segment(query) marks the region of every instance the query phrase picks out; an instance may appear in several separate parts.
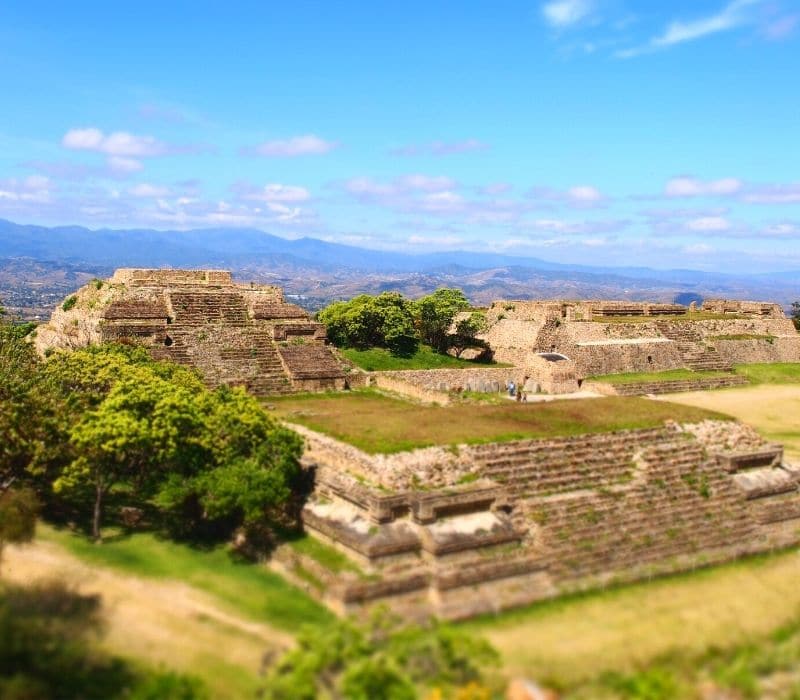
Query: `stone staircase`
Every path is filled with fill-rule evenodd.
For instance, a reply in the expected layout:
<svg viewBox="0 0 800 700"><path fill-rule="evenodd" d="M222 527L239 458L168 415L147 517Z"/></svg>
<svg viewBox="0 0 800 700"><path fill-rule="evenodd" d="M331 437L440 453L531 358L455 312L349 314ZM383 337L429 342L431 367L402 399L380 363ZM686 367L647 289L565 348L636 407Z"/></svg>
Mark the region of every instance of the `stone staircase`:
<svg viewBox="0 0 800 700"><path fill-rule="evenodd" d="M241 296L233 292L183 291L170 293L172 316L164 346L153 347L152 354L158 359L167 359L197 368L211 387L224 385L241 386L257 396L288 393L292 388L269 331L250 325L246 306Z"/></svg>
<svg viewBox="0 0 800 700"><path fill-rule="evenodd" d="M695 379L652 381L624 383L605 383L602 388L604 393L622 396L632 396L652 394L660 394L707 390L738 386L747 384L747 378L731 373L730 375L715 377L699 377ZM586 382L583 386L587 389L593 388L593 382Z"/></svg>
<svg viewBox="0 0 800 700"><path fill-rule="evenodd" d="M216 292L180 291L169 294L173 315L173 323L178 327L186 327L203 326L209 324L223 324L231 326L244 326L248 319L247 309L241 295L231 292L214 291Z"/></svg>
<svg viewBox="0 0 800 700"><path fill-rule="evenodd" d="M729 371L733 368L720 356L715 347L706 345L701 335L687 323L671 323L667 321L656 321L655 324L663 336L675 342L685 366L689 369L696 371Z"/></svg>
<svg viewBox="0 0 800 700"><path fill-rule="evenodd" d="M527 499L590 489L601 489L630 482L636 469L635 455L643 447L671 439L670 433L661 429L645 429L550 440L530 440L474 447L472 453L481 475L505 485L511 497Z"/></svg>
<svg viewBox="0 0 800 700"><path fill-rule="evenodd" d="M744 552L739 551L751 536L755 525L738 490L728 475L707 459L701 445L690 440L676 440L647 447L642 454L643 477L632 483L624 499L600 492L570 494L530 500L529 507L541 524L542 546L559 555L550 559L550 571L560 580L577 579L606 572L632 571L660 563L665 566L681 557L703 554L711 560L730 558Z"/></svg>

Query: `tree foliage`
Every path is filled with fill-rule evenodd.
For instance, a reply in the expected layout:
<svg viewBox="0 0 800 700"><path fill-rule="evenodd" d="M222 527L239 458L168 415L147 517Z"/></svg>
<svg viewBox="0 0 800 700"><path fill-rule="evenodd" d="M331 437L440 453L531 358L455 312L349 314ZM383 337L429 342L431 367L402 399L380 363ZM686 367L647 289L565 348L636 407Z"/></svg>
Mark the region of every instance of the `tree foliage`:
<svg viewBox="0 0 800 700"><path fill-rule="evenodd" d="M451 334L448 339L448 348L454 350L455 357L460 357L464 350L468 348L477 348L486 349L487 345L484 341L480 340L477 336L487 329L487 322L485 314L479 311L474 311L466 317L459 320L455 323L455 333Z"/></svg>
<svg viewBox="0 0 800 700"><path fill-rule="evenodd" d="M414 307L412 303L397 292L384 292L376 296L362 294L348 301L335 302L319 312L318 319L327 326L328 335L334 344L362 349L373 347L386 347L395 355L412 355L416 350L418 343L415 331Z"/></svg>
<svg viewBox="0 0 800 700"><path fill-rule="evenodd" d="M800 330L800 301L794 301L791 305L791 309L790 314L796 329Z"/></svg>
<svg viewBox="0 0 800 700"><path fill-rule="evenodd" d="M244 390L223 388L213 391L206 388L195 371L171 363L154 361L144 347L121 345L94 346L70 352L58 352L42 363L17 326L0 321L0 430L6 439L0 441L0 485L12 479L35 488L47 504L72 508L90 516L94 537L100 537L104 506L113 490L125 493L130 506L156 505L161 511L170 530L186 536L219 522L218 533L279 517L298 478L301 441L296 434L280 426Z"/></svg>
<svg viewBox="0 0 800 700"><path fill-rule="evenodd" d="M296 646L278 659L267 675L263 697L269 700L312 700L319 697L379 700L411 700L419 696L419 691L437 689L446 697L453 697L460 687L483 680L486 668L497 662L497 654L485 640L447 625L433 623L427 627L400 624L399 620L382 612L363 625L351 620L341 622L323 635L311 630L300 633Z"/></svg>
<svg viewBox="0 0 800 700"><path fill-rule="evenodd" d="M452 327L457 314L470 308L469 301L460 289L442 288L413 302L396 292L384 292L376 296L362 294L348 301L335 302L318 313L318 319L326 325L329 338L339 347L349 347L362 350L374 347L387 348L395 355L410 356L415 353L420 342L429 345L442 354L452 347L462 349L480 345L475 336L485 328L485 315L474 311L468 319L462 319L453 335Z"/></svg>
<svg viewBox="0 0 800 700"><path fill-rule="evenodd" d="M459 289L442 288L415 301L417 325L421 340L441 352L447 352L449 341L449 330L457 314L462 311L469 309L470 305L464 293Z"/></svg>
<svg viewBox="0 0 800 700"><path fill-rule="evenodd" d="M302 447L299 437L278 425L253 398L240 389L221 388L215 391L207 390L195 372L173 364L153 362L142 348L109 346L72 352L49 361L46 371L65 403L78 416L68 431L69 460L52 483L57 493L91 491L93 497L92 532L99 539L104 502L113 488L123 486L139 501L151 500L169 515L173 525L185 534L204 520L226 519L233 525L251 525L288 499L292 480L296 477Z"/></svg>

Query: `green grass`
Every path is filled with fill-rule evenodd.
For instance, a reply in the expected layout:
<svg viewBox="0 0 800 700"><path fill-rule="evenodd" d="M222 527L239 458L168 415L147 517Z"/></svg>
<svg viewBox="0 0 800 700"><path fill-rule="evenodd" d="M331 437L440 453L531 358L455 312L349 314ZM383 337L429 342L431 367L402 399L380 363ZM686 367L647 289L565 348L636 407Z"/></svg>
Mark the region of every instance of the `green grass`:
<svg viewBox="0 0 800 700"><path fill-rule="evenodd" d="M346 556L334 548L309 535L302 535L286 539L286 543L299 554L309 557L327 569L335 573L340 573L346 571L362 574L361 570Z"/></svg>
<svg viewBox="0 0 800 700"><path fill-rule="evenodd" d="M800 663L800 591L795 583L799 570L798 549L758 555L721 565L663 577L653 581L613 586L605 590L578 593L459 624L464 628L490 640L503 655L506 667L513 673L522 673L560 690L565 700L612 698L700 698L699 685L710 676L724 687L740 690L742 698L758 698L763 677L785 670L797 670ZM665 683L665 694L644 692L660 677ZM683 692L668 692L672 680Z"/></svg>
<svg viewBox="0 0 800 700"><path fill-rule="evenodd" d="M727 334L710 336L709 340L764 340L770 343L770 344L774 342L776 336L764 334L749 334L743 333L741 334Z"/></svg>
<svg viewBox="0 0 800 700"><path fill-rule="evenodd" d="M675 369L657 372L623 373L619 374L601 375L587 378L592 381L615 384L624 384L635 383L703 379L730 376L730 372L718 371L694 371L687 369Z"/></svg>
<svg viewBox="0 0 800 700"><path fill-rule="evenodd" d="M658 321L666 321L689 322L709 320L726 320L748 318L747 316L735 314L726 314L707 312L700 312L688 313L677 315L651 316L627 316L623 315L617 316L596 317L592 318L592 322L605 323L644 323Z"/></svg>
<svg viewBox="0 0 800 700"><path fill-rule="evenodd" d="M302 623L324 625L332 619L331 613L302 592L262 565L238 561L232 557L228 548L223 546L204 550L158 538L147 532L107 539L100 545L95 544L82 535L40 523L37 533L38 538L56 543L86 562L111 568L144 577L180 581L212 595L233 609L252 619L294 633Z"/></svg>
<svg viewBox="0 0 800 700"><path fill-rule="evenodd" d="M444 406L421 405L368 390L336 394L292 396L270 399L270 405L279 417L329 435L370 453L391 453L435 445L471 444L605 432L615 430L659 427L668 419L684 422L693 422L708 418L726 418L721 414L665 402L654 402L638 397L609 397L581 400L559 400L550 402L521 404L509 401L497 405L461 403Z"/></svg>
<svg viewBox="0 0 800 700"><path fill-rule="evenodd" d="M473 367L502 367L508 365L482 363L456 358L449 355L438 353L428 346L420 345L416 353L409 357L400 357L392 355L388 350L381 348L373 348L366 350L360 350L349 348L341 349L341 353L351 362L362 369L369 371L411 370L424 369L447 369Z"/></svg>
<svg viewBox="0 0 800 700"><path fill-rule="evenodd" d="M749 380L751 384L785 384L800 383L800 363L765 363L763 364L748 364L738 365L734 368L736 373L745 377Z"/></svg>

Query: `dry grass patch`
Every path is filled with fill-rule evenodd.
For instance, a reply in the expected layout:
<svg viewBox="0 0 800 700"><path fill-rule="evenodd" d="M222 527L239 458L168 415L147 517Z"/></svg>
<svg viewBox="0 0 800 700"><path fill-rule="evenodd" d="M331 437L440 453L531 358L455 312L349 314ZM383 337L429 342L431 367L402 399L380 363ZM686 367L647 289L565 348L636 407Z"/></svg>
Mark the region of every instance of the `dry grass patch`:
<svg viewBox="0 0 800 700"><path fill-rule="evenodd" d="M55 579L65 582L84 595L100 595L105 619L104 635L98 644L114 655L143 660L155 667L164 666L195 675L206 684L215 699L253 697L259 685L258 671L264 652L286 647L292 640L288 634L241 616L213 597L193 587L177 581L163 581L141 578L110 569L82 562L55 543L39 541L31 545L6 548L2 564L2 579L21 585Z"/></svg>
<svg viewBox="0 0 800 700"><path fill-rule="evenodd" d="M758 557L710 569L587 595L548 602L517 612L466 624L487 638L501 653L508 671L566 687L577 685L607 671L630 672L673 654L689 657L700 656L712 649L732 648L743 645L797 619L800 609L800 553L794 550L770 556Z"/></svg>
<svg viewBox="0 0 800 700"><path fill-rule="evenodd" d="M766 438L784 444L788 457L800 460L800 385L782 385L762 384L757 386L726 389L718 391L695 392L667 395L663 397L667 401L726 413L757 428Z"/></svg>
<svg viewBox="0 0 800 700"><path fill-rule="evenodd" d="M496 405L461 403L448 406L429 406L389 397L373 390L334 394L294 396L270 400L270 405L280 417L329 435L371 453L389 453L436 445L470 444L530 438L541 438L605 432L617 430L659 427L668 419L684 422L692 422L708 418L725 418L720 414L698 408L665 403L655 403L639 397L608 397L579 400L562 400L524 404L509 401Z"/></svg>

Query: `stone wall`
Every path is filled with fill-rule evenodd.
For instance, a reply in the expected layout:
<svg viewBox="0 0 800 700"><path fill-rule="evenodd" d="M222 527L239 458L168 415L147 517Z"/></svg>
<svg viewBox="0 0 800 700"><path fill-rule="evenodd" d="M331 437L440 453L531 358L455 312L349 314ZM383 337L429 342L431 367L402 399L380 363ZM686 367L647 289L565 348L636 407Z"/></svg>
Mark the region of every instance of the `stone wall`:
<svg viewBox="0 0 800 700"><path fill-rule="evenodd" d="M109 341L134 342L148 347L155 358L170 360L197 368L211 387L222 385L242 386L257 395L313 390L341 389L345 387L345 369L327 345L324 325L314 322L304 310L285 301L279 287L233 284L229 272L212 270L153 270L119 269L108 282L90 283L76 292L74 304L55 309L49 323L39 326L35 342L40 354L57 348L69 349ZM288 347L281 353L277 341L285 341Z"/></svg>
<svg viewBox="0 0 800 700"><path fill-rule="evenodd" d="M325 587L326 602L339 612L356 612L374 603L385 603L401 614L433 614L446 619L459 619L509 608L574 590L688 569L800 542L800 473L783 464L780 447L767 444L753 431L737 423L707 421L701 424L562 438L419 450L394 455L372 456L303 428L308 444L304 464L316 472L316 489L303 514L308 530L348 555L370 577L345 575Z"/></svg>
<svg viewBox="0 0 800 700"><path fill-rule="evenodd" d="M578 378L614 373L660 371L686 367L692 369L727 369L731 364L754 362L800 362L800 336L777 305L758 302L732 302L728 312L726 305L712 306L719 313L729 314L731 318L696 320L671 317L674 308L643 304L632 305L627 315L638 316L642 320L603 322L602 315L618 315L622 302L494 302L487 315L491 324L482 337L493 351L495 360L525 367L530 364L532 355L541 352L558 352L575 361Z"/></svg>

